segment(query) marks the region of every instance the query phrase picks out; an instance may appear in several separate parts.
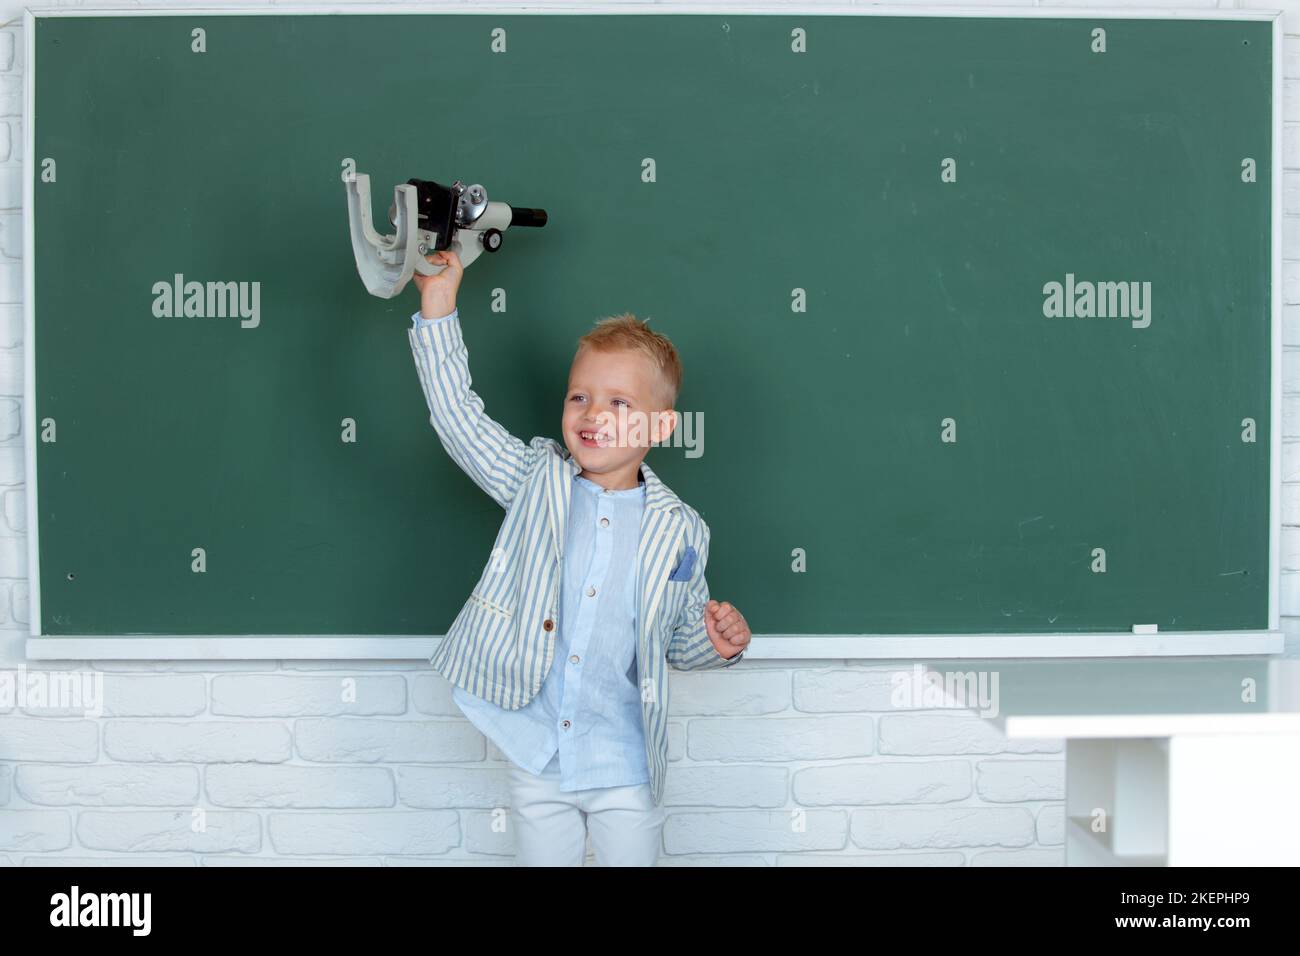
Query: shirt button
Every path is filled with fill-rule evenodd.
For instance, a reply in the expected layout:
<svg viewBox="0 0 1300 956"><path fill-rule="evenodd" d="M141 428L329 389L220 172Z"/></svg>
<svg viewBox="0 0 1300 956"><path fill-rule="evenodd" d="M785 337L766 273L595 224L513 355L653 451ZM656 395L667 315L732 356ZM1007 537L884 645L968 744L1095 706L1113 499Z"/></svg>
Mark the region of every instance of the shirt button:
<svg viewBox="0 0 1300 956"><path fill-rule="evenodd" d="M578 663L580 659L578 655L574 654L575 655L571 655L570 660L573 663Z"/></svg>
<svg viewBox="0 0 1300 956"><path fill-rule="evenodd" d="M602 527L608 527L609 523L609 519L606 517L601 517L599 522Z"/></svg>
<svg viewBox="0 0 1300 956"><path fill-rule="evenodd" d="M595 586L589 586L586 592L587 596L594 596L596 592Z"/></svg>
<svg viewBox="0 0 1300 956"><path fill-rule="evenodd" d="M570 721L566 719L561 722L562 726L567 730L570 726Z"/></svg>
<svg viewBox="0 0 1300 956"><path fill-rule="evenodd" d="M554 622L548 618L543 623L543 627L545 631L549 632L553 630L554 626Z"/></svg>

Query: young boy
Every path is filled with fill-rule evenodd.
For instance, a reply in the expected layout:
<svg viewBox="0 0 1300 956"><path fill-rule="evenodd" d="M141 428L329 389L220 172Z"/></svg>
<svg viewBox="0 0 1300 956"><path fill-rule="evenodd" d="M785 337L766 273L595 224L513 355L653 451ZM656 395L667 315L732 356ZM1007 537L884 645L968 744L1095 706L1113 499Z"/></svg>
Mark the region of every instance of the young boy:
<svg viewBox="0 0 1300 956"><path fill-rule="evenodd" d="M428 255L429 262L446 267L435 277L414 276L422 301L407 333L433 426L454 461L507 512L485 570L429 663L452 684L456 705L508 758L518 864L582 866L588 827L599 865L654 865L666 814L661 805L667 763L668 665L682 670L727 666L739 660L752 634L738 609L710 599L704 573L709 544L709 527L643 464L651 441L665 441L674 428L681 367L673 344L629 315L604 321L581 339L569 375L562 416L563 445L540 435L525 444L484 413L483 402L472 388L455 299L464 270L455 251Z"/></svg>

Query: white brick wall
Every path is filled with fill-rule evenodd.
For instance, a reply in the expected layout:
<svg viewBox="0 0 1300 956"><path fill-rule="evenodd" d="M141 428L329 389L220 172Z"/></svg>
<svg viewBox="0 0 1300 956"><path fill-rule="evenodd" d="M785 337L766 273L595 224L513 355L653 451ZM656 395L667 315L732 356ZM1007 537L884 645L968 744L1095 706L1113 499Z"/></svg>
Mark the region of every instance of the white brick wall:
<svg viewBox="0 0 1300 956"><path fill-rule="evenodd" d="M28 670L102 672L103 714L92 719L26 707L0 711L0 865L48 865L87 862L151 865L502 865L512 861L504 757L458 714L446 682L423 667L387 662L97 662L34 664ZM867 662L750 661L729 672L674 675L666 824L660 865L1060 865L1063 854L1063 766L1060 741L1009 742L971 712L901 712L890 706L888 675L897 665ZM0 669L21 668L28 617L22 424L21 103L23 60L22 5L0 2L0 241ZM1300 242L1300 1L1110 0L1069 6L1286 9L1286 38L1284 428L1285 442L1282 608L1289 635L1300 633ZM1019 0L999 6L1062 6L1053 0ZM197 0L167 6L222 6L221 0ZM1288 656L1300 656L1299 635L1289 640ZM930 0L954 8L974 4Z"/></svg>

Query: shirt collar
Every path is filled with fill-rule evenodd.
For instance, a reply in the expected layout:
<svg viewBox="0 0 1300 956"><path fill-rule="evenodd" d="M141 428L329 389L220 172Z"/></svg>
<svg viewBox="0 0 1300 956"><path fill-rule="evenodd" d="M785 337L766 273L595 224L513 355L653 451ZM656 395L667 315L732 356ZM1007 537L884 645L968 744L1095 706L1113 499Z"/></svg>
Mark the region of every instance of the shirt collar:
<svg viewBox="0 0 1300 956"><path fill-rule="evenodd" d="M647 509L660 509L672 511L683 503L658 477L648 464L644 460L639 467L645 493L645 505ZM573 476L577 477L582 468L565 447L561 446L565 466Z"/></svg>
<svg viewBox="0 0 1300 956"><path fill-rule="evenodd" d="M576 484L580 487L594 495L605 494L609 497L641 497L646 491L646 483L640 480L635 488L609 490L579 474L574 473L573 477Z"/></svg>

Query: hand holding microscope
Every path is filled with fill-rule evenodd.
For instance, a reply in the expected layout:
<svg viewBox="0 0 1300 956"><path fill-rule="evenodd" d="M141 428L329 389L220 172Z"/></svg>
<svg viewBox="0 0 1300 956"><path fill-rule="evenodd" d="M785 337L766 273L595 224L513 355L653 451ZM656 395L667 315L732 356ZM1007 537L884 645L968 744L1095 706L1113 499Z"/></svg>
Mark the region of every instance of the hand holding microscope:
<svg viewBox="0 0 1300 956"><path fill-rule="evenodd" d="M425 257L440 250L453 250L466 268L482 253L495 253L502 247L505 231L513 226L543 227L548 219L544 209L511 206L489 199L482 184L466 186L458 180L448 187L431 180L411 179L394 187L394 200L388 215L395 234L381 236L373 227L369 175L358 172L345 179L352 246L359 273L369 293L382 298L392 298L401 292L414 273L431 276L439 274L445 266L429 263Z"/></svg>

